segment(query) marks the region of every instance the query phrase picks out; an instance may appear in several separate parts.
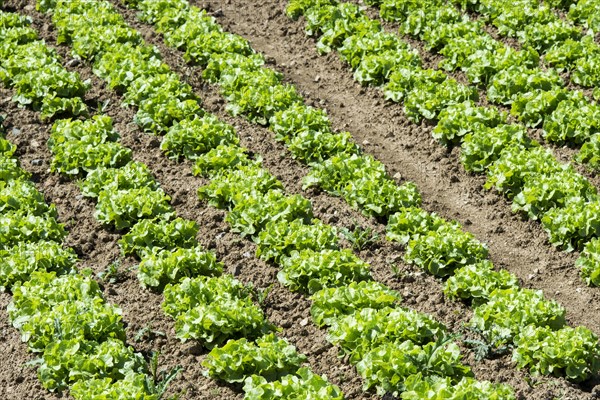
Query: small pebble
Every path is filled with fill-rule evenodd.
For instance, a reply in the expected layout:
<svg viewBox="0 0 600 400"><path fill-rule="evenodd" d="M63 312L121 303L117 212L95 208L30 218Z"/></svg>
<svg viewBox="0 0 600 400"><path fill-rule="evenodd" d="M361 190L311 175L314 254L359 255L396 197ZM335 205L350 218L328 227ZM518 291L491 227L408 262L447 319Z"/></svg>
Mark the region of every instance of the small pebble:
<svg viewBox="0 0 600 400"><path fill-rule="evenodd" d="M66 64L67 67L74 67L80 65L81 61L77 59L73 59L69 61Z"/></svg>

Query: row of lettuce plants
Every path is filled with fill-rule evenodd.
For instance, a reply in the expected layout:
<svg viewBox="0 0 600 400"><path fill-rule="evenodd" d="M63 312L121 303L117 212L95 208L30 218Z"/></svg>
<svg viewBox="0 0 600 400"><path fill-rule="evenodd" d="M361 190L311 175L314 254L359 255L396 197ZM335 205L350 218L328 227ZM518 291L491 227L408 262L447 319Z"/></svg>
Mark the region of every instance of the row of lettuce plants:
<svg viewBox="0 0 600 400"><path fill-rule="evenodd" d="M319 326L330 326L328 338L351 357L368 390L375 386L380 393L390 392L410 398L435 390L447 394L446 398L465 396L515 398L509 387L474 380L469 368L461 363L460 351L443 326L428 316L400 307L398 293L372 280L368 264L340 246L335 228L314 219L311 203L300 195L286 195L281 183L263 167L260 160L237 145L239 140L232 127L203 111L187 86L170 73L156 51L139 40L103 44L98 50L88 53L78 51L77 43L88 43L91 37L113 40L104 31L108 29L123 31L131 30L112 6L105 2L59 2L50 4L53 22L66 42L72 43L75 54L93 62L95 73L123 94L123 100L137 107L139 116L145 110L165 110L148 118L135 118L142 129L163 135L161 146L166 156L176 159L186 158L195 161L194 172L210 179L210 184L199 188L199 196L213 205L228 209L226 220L234 231L251 238L258 244L257 255L280 265L278 280L292 290L314 295L312 311ZM275 386L268 374L245 377L263 365L257 359L254 364L238 358L238 352L247 350L249 343L244 341L229 341L224 346L212 349L207 374L231 382L245 381L244 389L250 398L291 398L291 394ZM235 48L242 38L225 34L213 21L214 29L201 41L222 48ZM147 2L156 17L165 16L170 12L158 2ZM212 20L193 7L188 15L195 21ZM185 23L184 15L172 15L167 24ZM193 113L180 112L182 103ZM295 380L280 379L277 384L282 385ZM311 387L305 382L300 382L305 391Z"/></svg>
<svg viewBox="0 0 600 400"><path fill-rule="evenodd" d="M119 243L123 254L139 257L138 276L141 285L164 293L163 311L175 320L176 335L183 341L193 339L215 352L209 354L204 363L208 370L234 375L241 380L253 377L247 398L270 398L257 393L276 393L279 389L297 397L316 392L322 398L343 399L341 391L303 365L308 359L297 352L294 346L274 334L275 328L265 318L262 310L254 303L255 293L252 288L227 275L213 253L205 251L196 240L198 227L195 222L176 218L168 197L160 188L146 165L132 160L132 151L118 143L119 134L113 129L111 117L98 114L88 119L59 119L53 125L48 143L52 154L51 170L72 178L78 178L83 195L96 200L95 218L103 224L125 233ZM143 379L146 365L142 356L123 344L125 335L119 309L104 304L99 286L89 278L89 274L62 279L48 273L39 277L32 285L16 289L14 305L10 307L11 317L22 330L34 351L44 351L44 362L37 371L45 385L52 390L70 388L73 397L89 399L159 399L165 386L154 387L152 380ZM6 275L4 285L12 284L35 268L53 270L72 269L75 255L41 241L41 248L22 248L7 266L16 265ZM32 220L33 227L16 225L16 219L12 218L15 231L30 229L36 234L60 235L59 227ZM15 34L14 53L9 59L15 63L19 54L30 54L32 42ZM26 188L12 189L1 198L9 205L25 203ZM37 201L41 195L32 193L31 213L47 213ZM26 27L30 21L18 15L5 13L6 17ZM64 341L52 342L52 336L64 335ZM65 308L53 313L54 302ZM60 65L60 59L55 56L54 65ZM241 360L234 366L231 357ZM31 259L36 262L30 266L26 265ZM40 321L49 327L38 327Z"/></svg>
<svg viewBox="0 0 600 400"><path fill-rule="evenodd" d="M308 184L316 184L328 191L343 197L369 215L389 217L389 235L391 239L405 238L408 243L405 259L441 277L453 276L447 283L447 294L473 302L476 312L471 325L483 331L491 344L498 345L515 344L514 358L520 366L529 366L534 372L564 374L575 380L587 379L598 371L598 345L596 336L585 327L571 328L564 325L564 307L546 299L541 292L519 288L515 277L505 271L495 271L487 258L487 248L463 230L457 223L446 221L417 207L418 202L408 206L396 202L392 191L384 197L375 189L376 198L386 198L387 207L374 207L372 203L357 202L356 192L370 188L361 169L379 172L373 175L380 181L394 183L386 174L383 165L372 158L361 154L347 133L334 134L325 112L304 105L293 86L282 83L281 76L264 66L262 57L251 50L249 43L238 36L227 33L206 13L181 1L127 2L137 7L143 20L155 24L167 43L182 49L188 59L204 67L203 77L220 85L229 102L228 108L234 115L242 114L252 121L269 125L287 145L294 140L311 140L312 146L303 146L303 151L297 151L291 146L294 156L309 163L313 168L307 179ZM208 168L214 182L199 193L217 206L229 205L235 218L248 215L246 200L249 195L227 201L227 196L233 196L232 190L215 179L223 177L206 166L205 157L197 160L197 170L201 172ZM352 150L349 154L346 146L333 156L320 137L346 137ZM259 179L249 190L271 189L271 182L259 173L252 171L252 181ZM551 338L548 344L558 350L549 358L538 351L540 338L546 335ZM228 217L233 226L244 234L252 236L262 229L254 225L248 226ZM562 341L566 336L584 338L576 356ZM236 170L228 179L246 186L251 179L246 173L243 180ZM310 159L302 158L308 147L312 155ZM341 42L343 38L337 32L330 34ZM522 309L520 313L509 313L507 310ZM365 26L368 20L362 19L360 25ZM587 360L580 364L582 354ZM349 26L337 20L339 26ZM582 369L571 367L578 364Z"/></svg>
<svg viewBox="0 0 600 400"><path fill-rule="evenodd" d="M546 63L560 71L569 70L572 82L581 86L595 88L600 82L598 67L600 60L600 47L594 40L594 36L600 27L600 3L596 0L546 0L542 1L520 0L511 3L499 0L452 0L453 3L468 11L478 13L481 21L495 26L500 36L516 38L525 47L530 46L543 55ZM390 6L389 18L394 19L394 15L399 8L387 1ZM569 10L562 17L560 10Z"/></svg>
<svg viewBox="0 0 600 400"><path fill-rule="evenodd" d="M288 14L295 18L305 13L308 34L319 36L319 47L335 48L350 65L379 65L374 70L381 71L384 65L390 66L383 75L383 91L387 99L404 103L406 113L437 121L433 135L445 144L461 145L460 161L468 172L487 173L486 189L495 189L513 201L512 209L540 222L548 234L551 243L567 251L586 248L577 263L581 268L582 275L588 284L598 285L600 265L597 261L598 231L597 211L600 205L596 188L570 165L560 163L550 151L528 137L524 126L507 122L507 115L494 107L477 106L474 101L464 99L476 95L474 87L462 85L439 70L426 69L399 61L396 65L385 58L408 47L397 35L386 33L378 22L368 18L358 6L346 3L317 4L298 1L289 3ZM514 84L501 85L499 91L507 95L515 88L526 85L550 88L549 80L525 77L518 86ZM347 49L353 49L358 55L354 61L348 57Z"/></svg>
<svg viewBox="0 0 600 400"><path fill-rule="evenodd" d="M58 222L56 207L47 204L43 195L31 180L31 175L20 167L15 155L16 147L6 140L0 127L0 277L0 290L12 292L12 300L7 309L12 325L20 331L22 340L36 356L37 373L43 387L52 391L60 391L69 388L74 399L122 399L159 400L160 388L151 377L147 363L143 356L126 343L125 328L119 308L105 301L101 287L94 279L90 270L78 270L76 266L78 258L73 249L64 247L62 243L67 234L62 224ZM3 39L2 53L14 55L20 53L18 47L26 42L34 43L38 35L28 27L28 19L16 14L0 12L0 35ZM50 85L46 94L38 96L34 108L39 107L42 116L47 117L53 104L84 105L82 97L64 97L60 99ZM48 56L46 64L39 65L43 70L49 64L60 77L70 76L60 65L55 55L40 41L36 41L35 47ZM23 66L17 67L13 56L13 64L20 72L14 76L17 88L25 87L26 77L20 76L32 72ZM70 82L80 82L77 77L71 75ZM68 108L76 114L82 108Z"/></svg>
<svg viewBox="0 0 600 400"><path fill-rule="evenodd" d="M163 311L174 319L176 336L183 341L194 340L203 347L212 350L203 362L208 375L218 378L222 375L235 377L235 382L243 382L248 378L252 378L245 390L249 399L267 398L251 394L256 392L275 393L280 387L297 396L320 391L324 398L343 399L341 391L305 366L307 358L301 354L286 340L275 336L276 327L267 321L262 310L256 303L256 291L224 272L224 266L218 262L214 253L205 250L197 241L199 227L196 222L176 217L167 197L145 164L131 160L120 165L109 162L99 162L92 152L74 162L72 157L62 157L61 149L71 145L99 146L106 143L119 145L109 117L97 115L87 120L57 120L53 127L49 144L54 155L53 164L61 173L77 177L76 169L83 168L87 176L79 182L83 195L96 200L95 216L99 222L124 232L119 244L123 255L132 255L140 261L136 271L142 287L164 293Z"/></svg>
<svg viewBox="0 0 600 400"><path fill-rule="evenodd" d="M526 126L542 128L541 133L545 140L560 145L584 145L577 159L596 169L598 161L598 126L595 121L600 112L600 106L578 90L568 90L559 75L565 69L570 69L572 82L588 87L596 86L600 78L596 66L600 57L600 46L595 43L592 34L585 36L582 30L560 19L550 8L536 0L522 0L514 4L499 0L489 0L468 3L468 9L480 12L486 17L474 20L453 5L443 1L433 0L415 3L399 2L392 0L369 0L368 3L377 6L383 20L400 23L400 33L416 37L426 42L427 48L440 53L444 58L439 64L440 68L449 71L462 70L470 82L486 89L488 100L493 103L511 107L511 114ZM522 44L521 50L517 50L495 39L485 29L486 19L494 24L501 35L518 37Z"/></svg>
<svg viewBox="0 0 600 400"><path fill-rule="evenodd" d="M568 12L565 16L570 20L581 25L590 30L596 32L600 31L600 1L596 0L565 0L559 4L554 4L552 5Z"/></svg>

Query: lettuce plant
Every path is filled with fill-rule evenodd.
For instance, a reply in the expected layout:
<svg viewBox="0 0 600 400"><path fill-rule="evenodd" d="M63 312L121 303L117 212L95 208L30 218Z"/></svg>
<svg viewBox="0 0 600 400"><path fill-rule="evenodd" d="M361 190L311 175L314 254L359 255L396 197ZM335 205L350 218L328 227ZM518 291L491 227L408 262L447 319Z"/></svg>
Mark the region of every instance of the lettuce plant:
<svg viewBox="0 0 600 400"><path fill-rule="evenodd" d="M10 211L0 215L0 250L7 250L21 243L30 243L37 242L42 240L47 241L61 242L66 235L63 225L51 216L39 216L29 213L21 211Z"/></svg>
<svg viewBox="0 0 600 400"><path fill-rule="evenodd" d="M224 343L228 340L244 337L250 339L259 337L269 329L262 310L252 302L252 288L244 285L229 275L224 275L220 277L209 277L185 278L181 283L174 285L168 284L164 290L163 310L169 315L175 319L175 331L178 338L183 341L192 339L197 340L205 347L211 349Z"/></svg>
<svg viewBox="0 0 600 400"><path fill-rule="evenodd" d="M288 108L275 113L270 122L270 128L275 132L277 140L288 141L297 136L302 132L306 131L323 132L323 133L332 132L331 122L325 110L320 109L309 106L302 103L295 103Z"/></svg>
<svg viewBox="0 0 600 400"><path fill-rule="evenodd" d="M197 245L196 237L199 231L199 227L196 222L178 218L170 220L159 219L152 220L148 219L141 220L131 227L131 229L119 241L119 245L124 255L136 254L140 259L146 255L164 250L168 250L172 251L181 248L191 248Z"/></svg>
<svg viewBox="0 0 600 400"><path fill-rule="evenodd" d="M584 278L588 285L600 286L600 239L596 238L592 238L585 246L584 249L576 262L576 266L580 268L582 277Z"/></svg>
<svg viewBox="0 0 600 400"><path fill-rule="evenodd" d="M571 167L552 174L539 174L533 173L526 176L524 182L521 192L514 197L512 207L513 211L519 211L527 213L530 219L537 219L551 209L555 207L562 208L575 199L581 199L591 200L596 198L596 188L584 177L576 173Z"/></svg>
<svg viewBox="0 0 600 400"><path fill-rule="evenodd" d="M535 141L533 146L524 146L518 143L509 145L501 151L498 158L489 167L487 173L487 180L484 186L487 189L494 188L508 197L512 198L520 193L529 175L549 175L564 170L564 166L558 162L550 150L540 146L535 146Z"/></svg>
<svg viewBox="0 0 600 400"><path fill-rule="evenodd" d="M600 133L596 133L591 136L587 142L583 144L580 150L577 154L575 158L576 161L585 165L592 170L596 171L600 170Z"/></svg>
<svg viewBox="0 0 600 400"><path fill-rule="evenodd" d="M283 257L289 257L293 251L302 251L306 249L317 251L329 249L333 250L339 248L339 241L336 228L316 220L311 224L305 224L303 219L293 221L269 222L255 239L257 246L256 255L267 260L272 260L279 265Z"/></svg>
<svg viewBox="0 0 600 400"><path fill-rule="evenodd" d="M400 294L380 283L375 281L361 281L359 282L352 282L347 285L322 289L311 296L312 303L311 314L314 322L319 326L332 325L337 319L354 313L366 308L377 310L389 307L393 307L402 301Z"/></svg>
<svg viewBox="0 0 600 400"><path fill-rule="evenodd" d="M77 400L100 399L104 398L109 399L116 399L123 398L141 400L159 400L159 396L155 392L154 387L147 375L131 372L126 375L124 379L115 381L109 377L105 378L89 379L80 380L71 387L70 394Z"/></svg>
<svg viewBox="0 0 600 400"><path fill-rule="evenodd" d="M429 120L435 119L440 112L449 106L455 104L470 100L476 101L478 98L477 92L475 88L461 84L452 78L448 78L441 82L425 82L415 85L406 95L404 101L404 108L408 118L415 122L420 122L422 118Z"/></svg>
<svg viewBox="0 0 600 400"><path fill-rule="evenodd" d="M363 379L363 390L375 388L378 394L382 396L387 393L397 396L406 389L405 382L410 376L420 373L425 376L440 377L445 376L451 378L453 382L458 382L462 377L471 375L470 369L461 363L461 357L459 348L455 343L437 342L431 342L421 347L408 340L401 342L386 342L366 353L363 359L356 364L357 371Z"/></svg>
<svg viewBox="0 0 600 400"><path fill-rule="evenodd" d="M155 190L145 187L141 188L125 190L108 190L100 192L94 215L97 220L104 224L113 224L118 231L130 227L142 219L151 219L155 218L170 219L175 214L169 202L171 198L160 189Z"/></svg>
<svg viewBox="0 0 600 400"><path fill-rule="evenodd" d="M433 275L442 277L452 275L457 268L485 260L488 255L488 250L486 246L475 239L473 235L467 232L463 231L455 225L447 224L442 226L435 231L430 231L411 240L408 244L404 258L406 262L417 265Z"/></svg>
<svg viewBox="0 0 600 400"><path fill-rule="evenodd" d="M391 215L388 220L386 237L390 240L396 241L403 244L407 244L411 239L426 234L431 231L437 231L440 227L453 223L449 223L435 213L430 213L418 207L407 207L401 209L396 213Z"/></svg>
<svg viewBox="0 0 600 400"><path fill-rule="evenodd" d="M304 249L299 251L293 251L290 256L283 259L281 263L282 268L277 276L280 283L293 291L302 291L310 294L327 287L343 286L353 281L371 280L370 266L352 253L349 249L337 250L323 250L317 251L310 249Z"/></svg>
<svg viewBox="0 0 600 400"><path fill-rule="evenodd" d="M162 62L158 51L155 47L135 45L130 43L123 43L111 47L111 51L100 53L100 56L96 58L93 70L96 75L107 82L110 88L123 92L130 86L132 82L144 75L155 74L168 74L170 71L167 65Z"/></svg>
<svg viewBox="0 0 600 400"><path fill-rule="evenodd" d="M579 198L568 202L564 208L558 207L549 210L541 219L544 229L549 235L549 239L552 244L560 247L567 251L571 251L575 249L580 249L592 238L600 235L600 221L599 217L600 207L600 202L596 199L589 201Z"/></svg>
<svg viewBox="0 0 600 400"><path fill-rule="evenodd" d="M420 373L407 378L405 382L405 390L402 394L402 400L423 400L470 399L517 400L514 392L510 386L503 384L494 384L488 381L481 381L468 377L463 378L457 383L453 383L450 378L432 377L424 378Z"/></svg>
<svg viewBox="0 0 600 400"><path fill-rule="evenodd" d="M577 40L569 39L556 43L544 53L544 61L555 68L560 70L571 69L579 59L590 53L597 52L600 47L594 42L593 35L587 33L584 36Z"/></svg>
<svg viewBox="0 0 600 400"><path fill-rule="evenodd" d="M400 68L421 67L421 60L416 49L404 49L402 48L397 50L389 50L379 53L373 53L363 57L354 72L354 79L363 85L381 86L390 79L390 75L396 70Z"/></svg>
<svg viewBox="0 0 600 400"><path fill-rule="evenodd" d="M597 345L598 336L588 329L583 327L566 327L554 331L547 327L536 327L530 325L523 330L520 335L515 338L515 348L513 354L513 359L519 368L528 367L532 374L565 376L570 380L577 382L584 381L597 374L600 370L600 352Z"/></svg>
<svg viewBox="0 0 600 400"><path fill-rule="evenodd" d="M271 190L279 190L283 188L281 182L258 162L252 164L239 166L236 168L225 170L220 174L212 178L209 184L202 186L198 189L198 195L201 200L206 200L211 205L220 208L224 208L254 193L259 194L264 194Z"/></svg>
<svg viewBox="0 0 600 400"><path fill-rule="evenodd" d="M52 152L56 152L61 147L70 142L79 142L96 145L108 142L116 142L119 138L118 133L114 130L112 120L109 116L98 114L87 120L69 119L64 119L56 120L52 126L48 146Z"/></svg>
<svg viewBox="0 0 600 400"><path fill-rule="evenodd" d="M500 111L494 107L479 107L471 100L451 105L441 111L438 116L438 122L433 131L433 137L437 139L444 144L449 145L454 144L458 144L466 134L475 133L484 127L493 128L501 124L506 122L507 117L506 113Z"/></svg>
<svg viewBox="0 0 600 400"><path fill-rule="evenodd" d="M514 124L501 124L491 128L483 126L464 136L461 147L460 160L466 171L471 172L484 172L496 161L501 157L501 153L504 148L511 146L526 148L530 146L531 141L527 135L527 131L523 126Z"/></svg>
<svg viewBox="0 0 600 400"><path fill-rule="evenodd" d="M575 26L569 22L559 19L547 22L541 22L529 23L523 27L525 28L516 34L523 45L532 47L538 51L543 52L554 45L562 43L569 39L574 40L578 40L583 36L583 32L581 28Z"/></svg>
<svg viewBox="0 0 600 400"><path fill-rule="evenodd" d="M531 69L519 66L515 66L501 71L491 78L490 82L487 89L487 96L490 101L494 103L505 104L512 104L520 94L535 90L542 90L547 91L563 85L561 78L555 70L542 70L539 68Z"/></svg>
<svg viewBox="0 0 600 400"><path fill-rule="evenodd" d="M332 384L323 376L319 376L306 367L302 367L294 374L285 375L278 380L270 382L262 376L256 375L247 378L244 385L245 400L273 400L285 398L332 400L343 400L344 396L338 387Z"/></svg>
<svg viewBox="0 0 600 400"><path fill-rule="evenodd" d="M88 341L81 341L77 338L68 340L60 339L49 344L44 350L41 364L38 370L38 375L44 387L51 390L62 390L80 381L109 378L116 382L124 378L128 373L146 373L146 363L141 353L135 353L133 349L120 340L109 339L102 342Z"/></svg>
<svg viewBox="0 0 600 400"><path fill-rule="evenodd" d="M600 20L599 16L600 10L600 4L594 0L581 0L572 4L568 12L568 18L573 21L577 22L594 31L598 31L600 28Z"/></svg>
<svg viewBox="0 0 600 400"><path fill-rule="evenodd" d="M175 283L179 282L186 277L205 276L218 276L222 274L223 270L223 265L217 261L214 253L204 251L200 246L188 248L178 248L173 251L165 250L144 255L138 267L138 278L143 286L161 290L168 283Z"/></svg>
<svg viewBox="0 0 600 400"><path fill-rule="evenodd" d="M579 92L575 92L576 94L571 96L567 99L560 102L553 112L545 117L543 127L542 136L547 140L561 145L565 143L581 144L586 142L596 133L600 132L600 124L598 120L600 117L600 107L595 103L591 102Z"/></svg>
<svg viewBox="0 0 600 400"><path fill-rule="evenodd" d="M12 286L18 282L23 282L28 280L34 271L55 271L59 273L69 273L74 271L77 257L72 249L63 248L59 243L50 241L40 241L31 243L19 243L15 246L4 250L0 250L0 256L3 261L0 264L0 290L10 290Z"/></svg>
<svg viewBox="0 0 600 400"><path fill-rule="evenodd" d="M85 180L79 182L79 186L84 196L96 198L103 191L113 191L134 189L138 189L146 187L155 191L159 187L150 170L145 164L136 161L132 161L120 168L99 167L89 172Z"/></svg>
<svg viewBox="0 0 600 400"><path fill-rule="evenodd" d="M227 170L249 165L260 161L260 157L256 160L252 159L245 148L240 147L236 145L224 146L226 145L219 145L206 153L198 156L195 160L195 164L193 168L193 174L208 177L213 177L218 175Z"/></svg>
<svg viewBox="0 0 600 400"><path fill-rule="evenodd" d="M277 380L288 374L295 374L306 361L306 356L298 353L295 347L286 340L278 337L271 333L257 339L253 342L243 338L236 340L231 340L222 346L213 348L202 363L206 369L205 374L213 378L217 378L230 383L244 382L248 377L259 376L270 382Z"/></svg>
<svg viewBox="0 0 600 400"><path fill-rule="evenodd" d="M222 122L214 115L205 114L202 118L184 119L170 127L161 143L161 150L170 158L178 160L181 158L194 159L199 155L205 153L219 145L237 145L239 141L234 129L231 125Z"/></svg>
<svg viewBox="0 0 600 400"><path fill-rule="evenodd" d="M45 313L39 312L31 316L24 322L18 321L13 323L21 332L22 340L28 343L29 348L33 351L43 351L49 345L57 340L94 341L100 341L113 338L123 342L125 338L125 333L121 318L121 310L114 306L105 303L98 297L95 301L82 301L64 302L57 304Z"/></svg>
<svg viewBox="0 0 600 400"><path fill-rule="evenodd" d="M30 174L26 171L21 168L18 160L7 155L2 154L4 155L0 155L0 181L5 182L16 180L27 180L30 178Z"/></svg>
<svg viewBox="0 0 600 400"><path fill-rule="evenodd" d="M191 99L182 100L176 97L172 97L168 92L159 92L138 103L138 111L134 117L134 121L142 130L157 134L162 134L167 131L175 122L187 119L192 119L204 116L204 112L200 107L198 101Z"/></svg>
<svg viewBox="0 0 600 400"><path fill-rule="evenodd" d="M172 97L181 101L190 100L195 100L200 101L194 93L193 89L190 85L183 82L175 72L169 72L164 74L160 74L142 75L132 82L128 87L126 92L123 97L123 104L130 105L137 105L141 104L145 101L155 97L158 93L168 93Z"/></svg>
<svg viewBox="0 0 600 400"><path fill-rule="evenodd" d="M364 155L338 155L327 160L321 164L317 164L304 179L304 188L317 186L328 192L344 198L352 206L359 209L368 216L386 216L404 207L419 205L421 200L420 195L415 185L411 181L399 186L388 176L383 164L370 156Z"/></svg>
<svg viewBox="0 0 600 400"><path fill-rule="evenodd" d="M447 280L444 287L444 293L449 297L470 301L472 305L476 307L487 302L494 291L515 288L519 288L519 281L516 276L505 270L494 270L493 264L489 260L485 260L478 263L465 266L456 270L454 275Z"/></svg>
<svg viewBox="0 0 600 400"><path fill-rule="evenodd" d="M470 82L478 84L489 84L494 77L500 72L512 67L518 67L525 70L536 68L539 64L539 55L535 50L528 48L517 50L510 46L506 45L493 49L484 49L476 51L468 57L462 69Z"/></svg>
<svg viewBox="0 0 600 400"><path fill-rule="evenodd" d="M254 192L240 199L226 217L226 221L231 225L233 231L238 232L243 236L252 236L256 235L265 228L266 224L273 221L292 221L299 219L308 222L313 218L312 205L309 200L299 195L294 195L288 196L278 190L271 190L265 194L257 193Z"/></svg>
<svg viewBox="0 0 600 400"><path fill-rule="evenodd" d="M544 121L546 116L554 111L560 103L569 98L569 92L563 88L555 88L548 90L537 89L517 95L512 104L511 109L511 114L516 116L524 124L529 127L535 127Z"/></svg>
<svg viewBox="0 0 600 400"><path fill-rule="evenodd" d="M591 53L577 60L571 74L571 80L577 84L586 87L596 87L600 82L600 54L597 52Z"/></svg>
<svg viewBox="0 0 600 400"><path fill-rule="evenodd" d="M407 340L422 345L434 341L444 335L446 330L444 326L427 315L410 310L399 308L384 308L377 310L368 307L354 313L337 319L329 329L327 337L329 342L339 346L344 353L350 355L350 362L355 363L361 360L371 349L390 342L399 342Z"/></svg>
<svg viewBox="0 0 600 400"><path fill-rule="evenodd" d="M123 166L132 160L133 155L131 149L125 147L119 143L113 142L108 142L99 144L87 143L82 141L66 142L60 146L55 146L53 151L54 155L50 167L51 172L58 172L65 175L74 177L83 175L90 171L100 167L108 167L117 168Z"/></svg>
<svg viewBox="0 0 600 400"><path fill-rule="evenodd" d="M501 35L510 36L515 36L521 31L523 26L531 25L536 23L543 24L558 20L558 18L554 13L550 6L546 4L540 5L529 0L522 0L516 4L512 3L511 4L505 3L500 5L500 8L496 10L495 15L492 16L493 23L498 29Z"/></svg>
<svg viewBox="0 0 600 400"><path fill-rule="evenodd" d="M554 330L562 328L565 324L565 309L554 301L545 299L542 292L529 289L520 289L515 287L510 289L496 290L490 294L489 301L477 307L474 312L470 325L482 332L488 341L495 346L511 343L527 326L532 325L536 327L548 327Z"/></svg>
<svg viewBox="0 0 600 400"><path fill-rule="evenodd" d="M14 212L19 211L25 212L32 215L40 216L44 215L48 217L56 217L56 210L54 206L46 203L43 195L35 186L31 181L16 179L18 180L9 180L8 182L0 181L0 212L5 213L12 211Z"/></svg>

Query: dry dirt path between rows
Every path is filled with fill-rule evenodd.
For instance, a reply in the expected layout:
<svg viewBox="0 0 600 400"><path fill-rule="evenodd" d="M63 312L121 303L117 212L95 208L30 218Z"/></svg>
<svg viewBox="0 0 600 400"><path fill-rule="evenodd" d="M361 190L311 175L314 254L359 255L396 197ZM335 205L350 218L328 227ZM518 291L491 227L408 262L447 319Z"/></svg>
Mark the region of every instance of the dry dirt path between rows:
<svg viewBox="0 0 600 400"><path fill-rule="evenodd" d="M313 40L304 35L303 21L293 22L284 15L285 1L271 0L257 2L204 0L197 2L198 6L209 8L226 29L249 39L256 50L265 54L271 65L283 72L289 82L294 83L311 103L327 109L336 129L350 131L365 150L384 162L392 175L399 174L417 184L423 196L425 208L456 220L490 247L492 261L497 265L507 269L521 278L525 287L545 290L546 296L556 299L568 309L568 321L574 325L585 325L600 334L600 289L585 286L573 264L577 255L560 252L550 245L539 223L525 220L511 213L509 204L499 195L482 189L484 177L467 174L459 165L457 148L449 152L431 138L431 127L425 123L418 125L412 123L404 116L401 105L385 103L378 90L362 87L353 81L351 72L334 53L323 57L317 56Z"/></svg>
<svg viewBox="0 0 600 400"><path fill-rule="evenodd" d="M204 108L232 124L241 132L242 145L263 156L266 167L279 178L290 193L301 193L313 201L316 216L327 223L340 226L352 226L356 220L360 225L374 228L383 238L384 232L383 226L374 220L368 220L349 208L342 200L314 191L302 192L300 181L308 169L292 159L281 144L274 141L272 133L266 129L249 123L243 119L230 117L224 110L223 101L216 88L203 82L198 69L186 66L180 53L164 46L160 37L150 28L136 19L136 12L125 8L114 2L128 22L143 34L146 41L157 46L163 55L166 62L186 79L203 98ZM470 319L471 311L461 303L447 302L442 295L440 281L402 263L400 247L381 240L375 248L360 254L365 260L371 263L376 279L401 292L408 306L433 315L447 324L451 330L460 331L461 326ZM525 382L529 378L526 374L516 371L511 364L509 356L476 363L470 354L469 362L473 367L478 378L506 382L513 385L527 398L548 398L557 393L569 393L569 398L578 399L588 398L591 387L580 388L556 379L535 381L537 385L533 390ZM394 276L391 268L394 263L401 271L401 277ZM223 11L212 7L219 19L224 18ZM204 3L198 5L203 7L208 6Z"/></svg>

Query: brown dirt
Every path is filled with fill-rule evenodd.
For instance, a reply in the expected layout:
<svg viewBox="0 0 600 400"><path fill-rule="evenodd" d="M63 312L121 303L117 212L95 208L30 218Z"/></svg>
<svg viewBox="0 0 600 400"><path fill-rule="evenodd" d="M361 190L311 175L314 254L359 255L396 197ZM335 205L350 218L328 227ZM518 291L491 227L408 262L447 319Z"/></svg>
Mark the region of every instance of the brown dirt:
<svg viewBox="0 0 600 400"><path fill-rule="evenodd" d="M393 175L400 170L404 177L417 182L424 196L427 208L460 221L490 245L494 261L527 280L527 286L544 288L549 296L562 289L556 296L568 308L570 321L577 324L585 323L596 332L600 332L600 312L590 313L588 301L597 300L596 292L583 286L572 269L572 259L559 254L545 243L545 235L535 224L524 222L506 212L504 201L494 194L481 192L481 179L468 176L456 167L456 153L446 153L431 141L429 127L418 127L406 121L398 106L385 105L376 91L363 89L354 84L348 71L335 56L320 58L315 55L313 41L305 39L301 24L289 21L281 12L283 5L274 0L258 3L236 1L209 3L225 27L250 39L257 50L262 51L316 104L327 107L337 128L349 129L366 149L386 163ZM92 79L94 88L88 97L91 102L109 101L107 113L113 117L125 145L133 149L136 159L147 164L172 199L179 216L196 220L202 228L198 238L204 246L214 250L233 275L264 289L275 282L276 268L254 258L254 245L229 231L222 212L197 203L195 191L204 181L192 176L188 165L179 165L165 159L158 149L159 139L142 133L131 123L133 111L119 107L120 99L94 77L86 66L76 66L75 70ZM131 258L121 261L125 271L122 281L105 285L108 300L122 307L131 343L140 351L161 350L164 368L182 364L185 372L172 384L171 393L187 390L186 399L241 398L239 390L218 384L202 376L199 364L205 352L192 344L182 344L175 340L171 322L160 311L161 296L140 288L133 271L127 269L135 264ZM7 101L10 117L7 124L21 129L21 134L8 136L20 147L19 157L26 168L35 172L37 181L49 200L56 203L62 220L68 223L70 234L67 242L79 251L83 265L100 272L120 256L116 242L120 235L98 225L92 217L93 203L78 197L77 186L47 173L50 156L45 146L49 125L39 123L32 112L17 109ZM341 386L348 399L367 399L376 397L361 392L359 379L351 367L336 357L336 350L326 343L323 332L310 323L307 300L275 284L264 306L269 319L284 328L282 334L309 356L311 367ZM380 240L376 246L360 254L373 265L375 278L402 292L407 306L430 313L446 323L451 330L458 331L469 318L471 310L459 303L450 303L441 294L441 282L403 263L399 246ZM186 66L178 53L159 46L167 63L183 76L203 98L205 108L236 126L244 145L264 157L266 167L279 177L290 192L301 193L300 180L308 170L290 158L283 147L274 141L269 131L225 114L222 100L216 89L200 82L198 70ZM566 400L591 398L591 387L578 387L556 379L532 379L511 367L509 356L476 363L470 354L468 360L479 378L511 383L523 398L545 399L563 395ZM57 398L41 388L32 370L15 370L14 366L31 359L18 339L16 331L9 326L4 310L0 322L5 340L0 345L9 363L0 362L0 383L13 391L6 398ZM383 226L356 213L340 200L320 192L303 193L312 200L318 217L329 223L349 227L356 222L373 228L383 236ZM120 9L150 42L160 45L160 39L151 29L136 22L133 12ZM54 37L47 18L27 9L44 32L43 37L52 45ZM132 340L139 329L149 325L167 336L145 337L139 342ZM392 274L391 264L397 264L402 273L399 278ZM574 281L570 287L562 288L565 277ZM43 159L42 166L30 166L33 159ZM2 307L8 303L9 295L1 295ZM531 246L542 247L542 252L533 252ZM59 50L68 59L65 47ZM22 7L23 2L8 2ZM0 98L10 96L5 90Z"/></svg>

